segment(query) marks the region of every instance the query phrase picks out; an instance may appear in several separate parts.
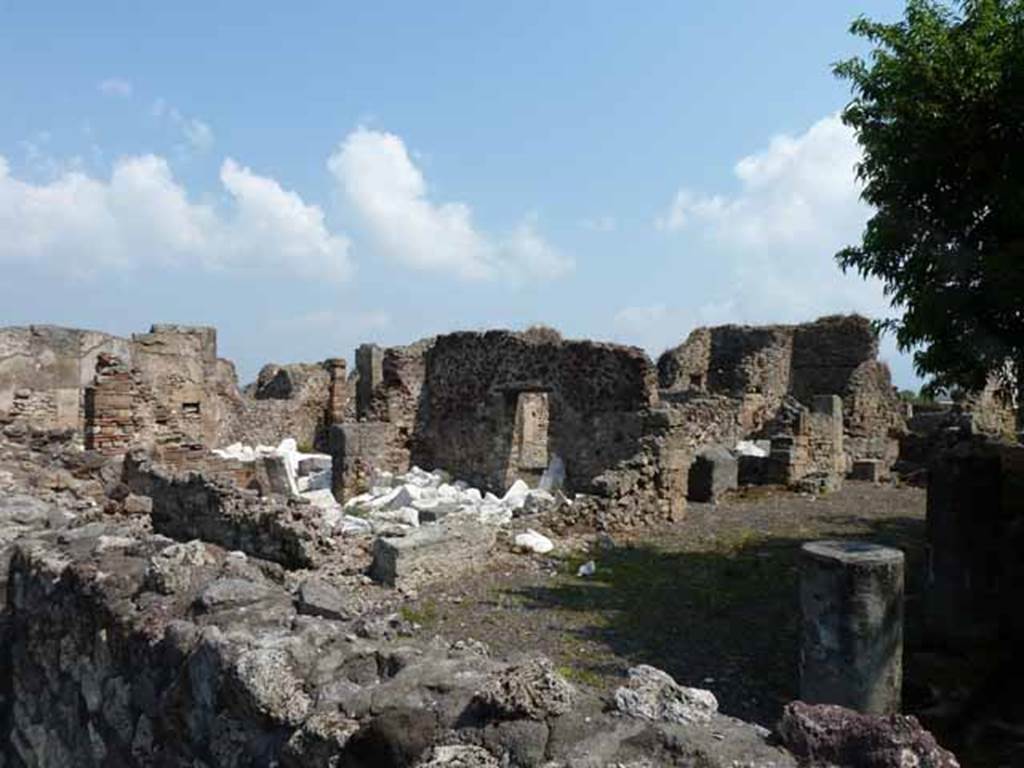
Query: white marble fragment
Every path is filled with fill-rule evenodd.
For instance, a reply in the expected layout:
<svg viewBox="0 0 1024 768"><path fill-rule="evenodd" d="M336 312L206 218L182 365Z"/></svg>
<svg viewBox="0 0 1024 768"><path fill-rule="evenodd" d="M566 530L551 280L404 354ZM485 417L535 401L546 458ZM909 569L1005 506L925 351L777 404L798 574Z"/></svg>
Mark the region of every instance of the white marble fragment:
<svg viewBox="0 0 1024 768"><path fill-rule="evenodd" d="M527 529L526 532L518 534L514 540L515 546L519 549L540 554L545 554L553 550L554 546L553 542L547 537L531 529Z"/></svg>

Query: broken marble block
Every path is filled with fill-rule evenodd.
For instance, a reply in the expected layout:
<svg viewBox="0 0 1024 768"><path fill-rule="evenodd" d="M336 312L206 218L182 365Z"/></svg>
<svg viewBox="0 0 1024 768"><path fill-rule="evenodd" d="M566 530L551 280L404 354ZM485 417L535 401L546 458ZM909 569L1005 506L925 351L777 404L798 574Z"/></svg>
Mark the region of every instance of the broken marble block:
<svg viewBox="0 0 1024 768"><path fill-rule="evenodd" d="M303 476L310 475L331 470L332 466L332 460L330 456L319 454L311 454L298 459L297 470L299 477Z"/></svg>
<svg viewBox="0 0 1024 768"><path fill-rule="evenodd" d="M738 461L730 451L722 447L713 447L704 450L698 454L690 468L688 486L688 498L693 502L718 502L725 493L738 488Z"/></svg>
<svg viewBox="0 0 1024 768"><path fill-rule="evenodd" d="M424 580L441 576L449 578L478 568L496 542L496 531L494 527L470 520L446 521L415 529L406 535L397 537L380 537L375 540L370 576L377 581L392 586L407 579Z"/></svg>
<svg viewBox="0 0 1024 768"><path fill-rule="evenodd" d="M290 497L297 496L299 492L294 478L288 467L287 459L284 455L270 454L262 457L263 467L267 477L272 493Z"/></svg>

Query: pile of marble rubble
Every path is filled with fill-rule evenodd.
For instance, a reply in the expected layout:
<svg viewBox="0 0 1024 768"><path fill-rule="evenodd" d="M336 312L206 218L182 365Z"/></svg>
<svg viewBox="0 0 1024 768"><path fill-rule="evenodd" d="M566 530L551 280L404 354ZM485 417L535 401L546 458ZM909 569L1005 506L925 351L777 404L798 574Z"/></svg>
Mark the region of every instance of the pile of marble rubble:
<svg viewBox="0 0 1024 768"><path fill-rule="evenodd" d="M555 494L545 488L532 489L522 480L515 481L501 497L475 488L460 480L453 480L443 471L431 472L414 466L408 473L377 472L368 491L347 501L343 509L345 515L340 524L344 531L361 529L381 533L394 533L447 519L464 519L491 525L505 525L515 517L542 511L560 500Z"/></svg>
<svg viewBox="0 0 1024 768"><path fill-rule="evenodd" d="M331 457L325 454L300 452L294 439L284 439L278 446L249 446L238 443L212 451L216 456L246 462L263 461L275 491L306 499L323 512L325 522L340 534L366 533L396 535L449 518L453 520L469 520L490 525L505 525L515 517L536 513L560 502L569 503L558 490L564 480L564 465L556 456L535 490L521 480L515 481L501 497L470 486L464 481L454 480L444 471L428 471L415 466L406 473L375 472L369 491L349 499L342 507L331 493ZM536 532L530 530L519 547L532 551L549 551L550 546L537 538Z"/></svg>
<svg viewBox="0 0 1024 768"><path fill-rule="evenodd" d="M222 458L246 462L263 461L275 492L307 499L312 504L326 510L341 510L331 491L332 461L328 454L301 452L294 438L286 438L276 446L252 446L236 443L220 449L214 449L213 453Z"/></svg>

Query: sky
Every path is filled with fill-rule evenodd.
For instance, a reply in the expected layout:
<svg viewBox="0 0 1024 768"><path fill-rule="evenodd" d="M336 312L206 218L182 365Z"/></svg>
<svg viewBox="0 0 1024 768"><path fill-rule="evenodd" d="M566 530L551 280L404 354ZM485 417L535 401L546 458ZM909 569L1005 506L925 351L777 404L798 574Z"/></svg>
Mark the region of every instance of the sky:
<svg viewBox="0 0 1024 768"><path fill-rule="evenodd" d="M798 322L852 310L880 318L893 314L878 284L839 272L832 254L856 240L870 212L858 199L856 140L837 116L851 94L831 73L831 63L865 50L847 29L857 15L895 21L904 6L895 0L683 3L676 0L538 2L267 2L96 3L0 0L0 325L51 323L130 334L159 321L217 326L220 354L235 361L244 382L264 364L346 357L363 341L398 345L448 330L551 325L567 336L638 344L656 356L702 324ZM917 386L911 363L886 339L882 349L899 387Z"/></svg>

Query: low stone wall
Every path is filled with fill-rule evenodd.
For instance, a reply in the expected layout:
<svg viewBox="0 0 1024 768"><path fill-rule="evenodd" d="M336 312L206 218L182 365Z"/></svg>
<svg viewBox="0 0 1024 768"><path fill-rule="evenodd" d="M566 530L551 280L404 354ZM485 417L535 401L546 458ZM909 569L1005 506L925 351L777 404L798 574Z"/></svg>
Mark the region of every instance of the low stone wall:
<svg viewBox="0 0 1024 768"><path fill-rule="evenodd" d="M668 675L648 667L635 668L610 709L594 692L571 685L543 658L524 658L513 664L491 658L481 643L422 639L401 619L372 615L325 615L315 607L330 584L308 580L291 593L268 567L200 542L170 543L158 536L130 535L115 525L95 524L60 534L44 534L20 543L12 560L8 634L0 652L3 691L11 695L0 702L0 763L16 768L39 765L83 768L202 765L211 768L292 768L442 766L633 765L699 764L711 768L751 765L795 766L790 754L766 742L764 731L717 713L713 695L677 685Z"/></svg>
<svg viewBox="0 0 1024 768"><path fill-rule="evenodd" d="M124 459L124 482L134 493L152 498L152 527L157 532L182 541L197 538L281 564L287 568L308 568L318 562L318 546L329 539L323 528L319 511L307 503L279 497L260 497L256 492L241 489L232 483L210 478L197 472L174 473L154 465L142 452L133 452Z"/></svg>

